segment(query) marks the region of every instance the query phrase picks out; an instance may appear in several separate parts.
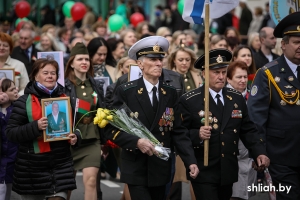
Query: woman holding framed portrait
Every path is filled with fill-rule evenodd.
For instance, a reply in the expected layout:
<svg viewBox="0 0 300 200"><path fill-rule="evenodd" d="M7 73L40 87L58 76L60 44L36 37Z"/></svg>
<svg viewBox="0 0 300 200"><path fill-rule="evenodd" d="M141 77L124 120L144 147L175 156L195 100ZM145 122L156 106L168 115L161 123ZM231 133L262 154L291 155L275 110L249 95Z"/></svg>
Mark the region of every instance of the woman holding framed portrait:
<svg viewBox="0 0 300 200"><path fill-rule="evenodd" d="M42 116L43 108L41 105L41 99L60 97L66 97L62 86L57 83L59 67L56 61L52 60L48 60L43 58L35 61L32 72L30 75L30 80L25 89L25 94L18 99L14 104L14 108L11 114L6 130L7 138L11 141L19 144L19 150L16 158L13 185L13 191L21 195L21 200L38 200L42 199L55 200L67 199L68 190L76 189L76 184L73 172L73 161L70 149L70 145L75 145L80 138L79 132L69 133L68 140L61 140L50 142L44 142L43 133L48 127L48 121L46 116Z"/></svg>
<svg viewBox="0 0 300 200"><path fill-rule="evenodd" d="M97 200L96 184L97 176L99 170L101 157L101 149L100 140L104 139L103 134L104 136L103 130L93 123L95 113L91 113L84 116L83 115L90 111L101 107L104 108L103 88L98 87L93 75L93 68L91 64L91 59L88 51L86 47L83 43L78 43L71 49L70 58L66 66L65 77L65 90L67 95L71 97L71 105L75 119L74 124L78 124L76 127L81 131L82 137L82 141L80 147L72 150L75 171L82 169L83 175L83 182L85 190L84 195L84 200Z"/></svg>

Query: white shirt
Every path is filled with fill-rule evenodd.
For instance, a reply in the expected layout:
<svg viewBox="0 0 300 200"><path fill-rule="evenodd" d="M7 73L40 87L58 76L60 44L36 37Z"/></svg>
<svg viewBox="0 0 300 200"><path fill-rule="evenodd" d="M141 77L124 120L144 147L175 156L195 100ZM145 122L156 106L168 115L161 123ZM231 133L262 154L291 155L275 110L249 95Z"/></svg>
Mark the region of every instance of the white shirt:
<svg viewBox="0 0 300 200"><path fill-rule="evenodd" d="M269 61L269 62L273 61L273 57L272 54L268 54L270 55L265 55L266 57Z"/></svg>
<svg viewBox="0 0 300 200"><path fill-rule="evenodd" d="M57 124L58 118L58 112L55 116L53 112L52 111L52 115L54 119L56 124Z"/></svg>
<svg viewBox="0 0 300 200"><path fill-rule="evenodd" d="M216 95L219 94L220 95L220 99L224 106L224 100L222 92L222 88L218 93L213 90L209 88L209 91L216 104L217 104L218 97L217 99Z"/></svg>
<svg viewBox="0 0 300 200"><path fill-rule="evenodd" d="M288 65L296 77L298 78L297 75L297 68L298 66L290 61L288 58L287 59L285 55L284 57Z"/></svg>
<svg viewBox="0 0 300 200"><path fill-rule="evenodd" d="M152 90L154 86L156 86L157 90L156 94L157 96L157 100L159 100L159 94L158 90L159 86L159 81L156 85L152 85L152 84L143 77L143 78L146 88L147 91L150 99L151 104L153 105L152 99L153 95L153 91Z"/></svg>

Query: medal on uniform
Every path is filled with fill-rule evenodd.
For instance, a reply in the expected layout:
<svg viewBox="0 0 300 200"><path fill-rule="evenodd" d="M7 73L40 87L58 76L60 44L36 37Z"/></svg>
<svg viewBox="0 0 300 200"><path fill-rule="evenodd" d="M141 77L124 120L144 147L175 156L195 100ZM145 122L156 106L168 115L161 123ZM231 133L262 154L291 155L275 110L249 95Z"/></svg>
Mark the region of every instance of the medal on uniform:
<svg viewBox="0 0 300 200"><path fill-rule="evenodd" d="M293 86L289 85L285 86L284 87L288 89L293 88Z"/></svg>
<svg viewBox="0 0 300 200"><path fill-rule="evenodd" d="M213 118L211 117L209 117L209 123L212 123L213 122Z"/></svg>
<svg viewBox="0 0 300 200"><path fill-rule="evenodd" d="M296 103L296 105L300 106L298 105L300 105L300 100L298 99Z"/></svg>
<svg viewBox="0 0 300 200"><path fill-rule="evenodd" d="M213 128L216 129L218 129L218 124L213 124Z"/></svg>
<svg viewBox="0 0 300 200"><path fill-rule="evenodd" d="M200 117L204 117L205 113L203 110L199 111L198 113Z"/></svg>
<svg viewBox="0 0 300 200"><path fill-rule="evenodd" d="M283 107L284 106L286 105L286 102L283 100L281 100L280 103Z"/></svg>
<svg viewBox="0 0 300 200"><path fill-rule="evenodd" d="M293 76L289 76L288 79L289 81L293 81L294 79L294 77Z"/></svg>
<svg viewBox="0 0 300 200"><path fill-rule="evenodd" d="M205 118L202 118L201 121L202 124L205 124Z"/></svg>
<svg viewBox="0 0 300 200"><path fill-rule="evenodd" d="M280 77L278 77L276 76L274 80L276 81L274 82L278 82L276 83L280 82Z"/></svg>
<svg viewBox="0 0 300 200"><path fill-rule="evenodd" d="M237 108L238 108L238 106L235 102L234 107Z"/></svg>
<svg viewBox="0 0 300 200"><path fill-rule="evenodd" d="M215 116L213 120L216 124L218 121L218 120Z"/></svg>
<svg viewBox="0 0 300 200"><path fill-rule="evenodd" d="M163 127L159 127L159 129L162 133L163 130Z"/></svg>

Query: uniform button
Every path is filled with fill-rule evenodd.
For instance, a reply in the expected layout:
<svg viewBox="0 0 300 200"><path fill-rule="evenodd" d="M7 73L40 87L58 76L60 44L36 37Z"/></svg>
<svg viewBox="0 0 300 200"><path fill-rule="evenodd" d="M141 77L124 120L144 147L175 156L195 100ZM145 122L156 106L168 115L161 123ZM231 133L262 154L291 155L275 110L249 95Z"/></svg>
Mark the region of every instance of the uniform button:
<svg viewBox="0 0 300 200"><path fill-rule="evenodd" d="M82 84L81 89L84 89L86 87L83 85Z"/></svg>
<svg viewBox="0 0 300 200"><path fill-rule="evenodd" d="M184 79L184 82L187 82L188 80L189 79Z"/></svg>
<svg viewBox="0 0 300 200"><path fill-rule="evenodd" d="M220 133L223 134L223 132Z"/></svg>
<svg viewBox="0 0 300 200"><path fill-rule="evenodd" d="M236 129L232 130L235 132L233 133L237 133L237 130Z"/></svg>
<svg viewBox="0 0 300 200"><path fill-rule="evenodd" d="M86 96L86 93L84 91L83 96Z"/></svg>
<svg viewBox="0 0 300 200"><path fill-rule="evenodd" d="M164 136L164 132L162 132L163 137Z"/></svg>
<svg viewBox="0 0 300 200"><path fill-rule="evenodd" d="M222 157L224 157L224 154L222 154Z"/></svg>
<svg viewBox="0 0 300 200"><path fill-rule="evenodd" d="M233 155L237 154L235 153L234 151Z"/></svg>
<svg viewBox="0 0 300 200"><path fill-rule="evenodd" d="M164 144L165 143L161 142L161 145L164 146Z"/></svg>
<svg viewBox="0 0 300 200"><path fill-rule="evenodd" d="M236 141L234 141L234 144L236 144Z"/></svg>
<svg viewBox="0 0 300 200"><path fill-rule="evenodd" d="M191 89L190 88L190 86L187 86L187 90Z"/></svg>
<svg viewBox="0 0 300 200"><path fill-rule="evenodd" d="M223 141L222 144L223 147L225 145Z"/></svg>

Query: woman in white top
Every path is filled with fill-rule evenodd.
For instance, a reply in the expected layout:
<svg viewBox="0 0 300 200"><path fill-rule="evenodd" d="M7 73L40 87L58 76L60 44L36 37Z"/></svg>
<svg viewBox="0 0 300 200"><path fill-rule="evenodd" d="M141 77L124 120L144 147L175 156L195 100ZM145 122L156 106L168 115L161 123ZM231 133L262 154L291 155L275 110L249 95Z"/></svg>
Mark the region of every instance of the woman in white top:
<svg viewBox="0 0 300 200"><path fill-rule="evenodd" d="M16 80L12 80L14 81L16 86L19 90L19 94L22 95L24 94L24 90L26 86L29 81L28 74L24 64L21 62L17 60L10 57L13 47L13 42L11 36L5 33L0 33L0 69L7 68L13 68L15 72L14 76Z"/></svg>

